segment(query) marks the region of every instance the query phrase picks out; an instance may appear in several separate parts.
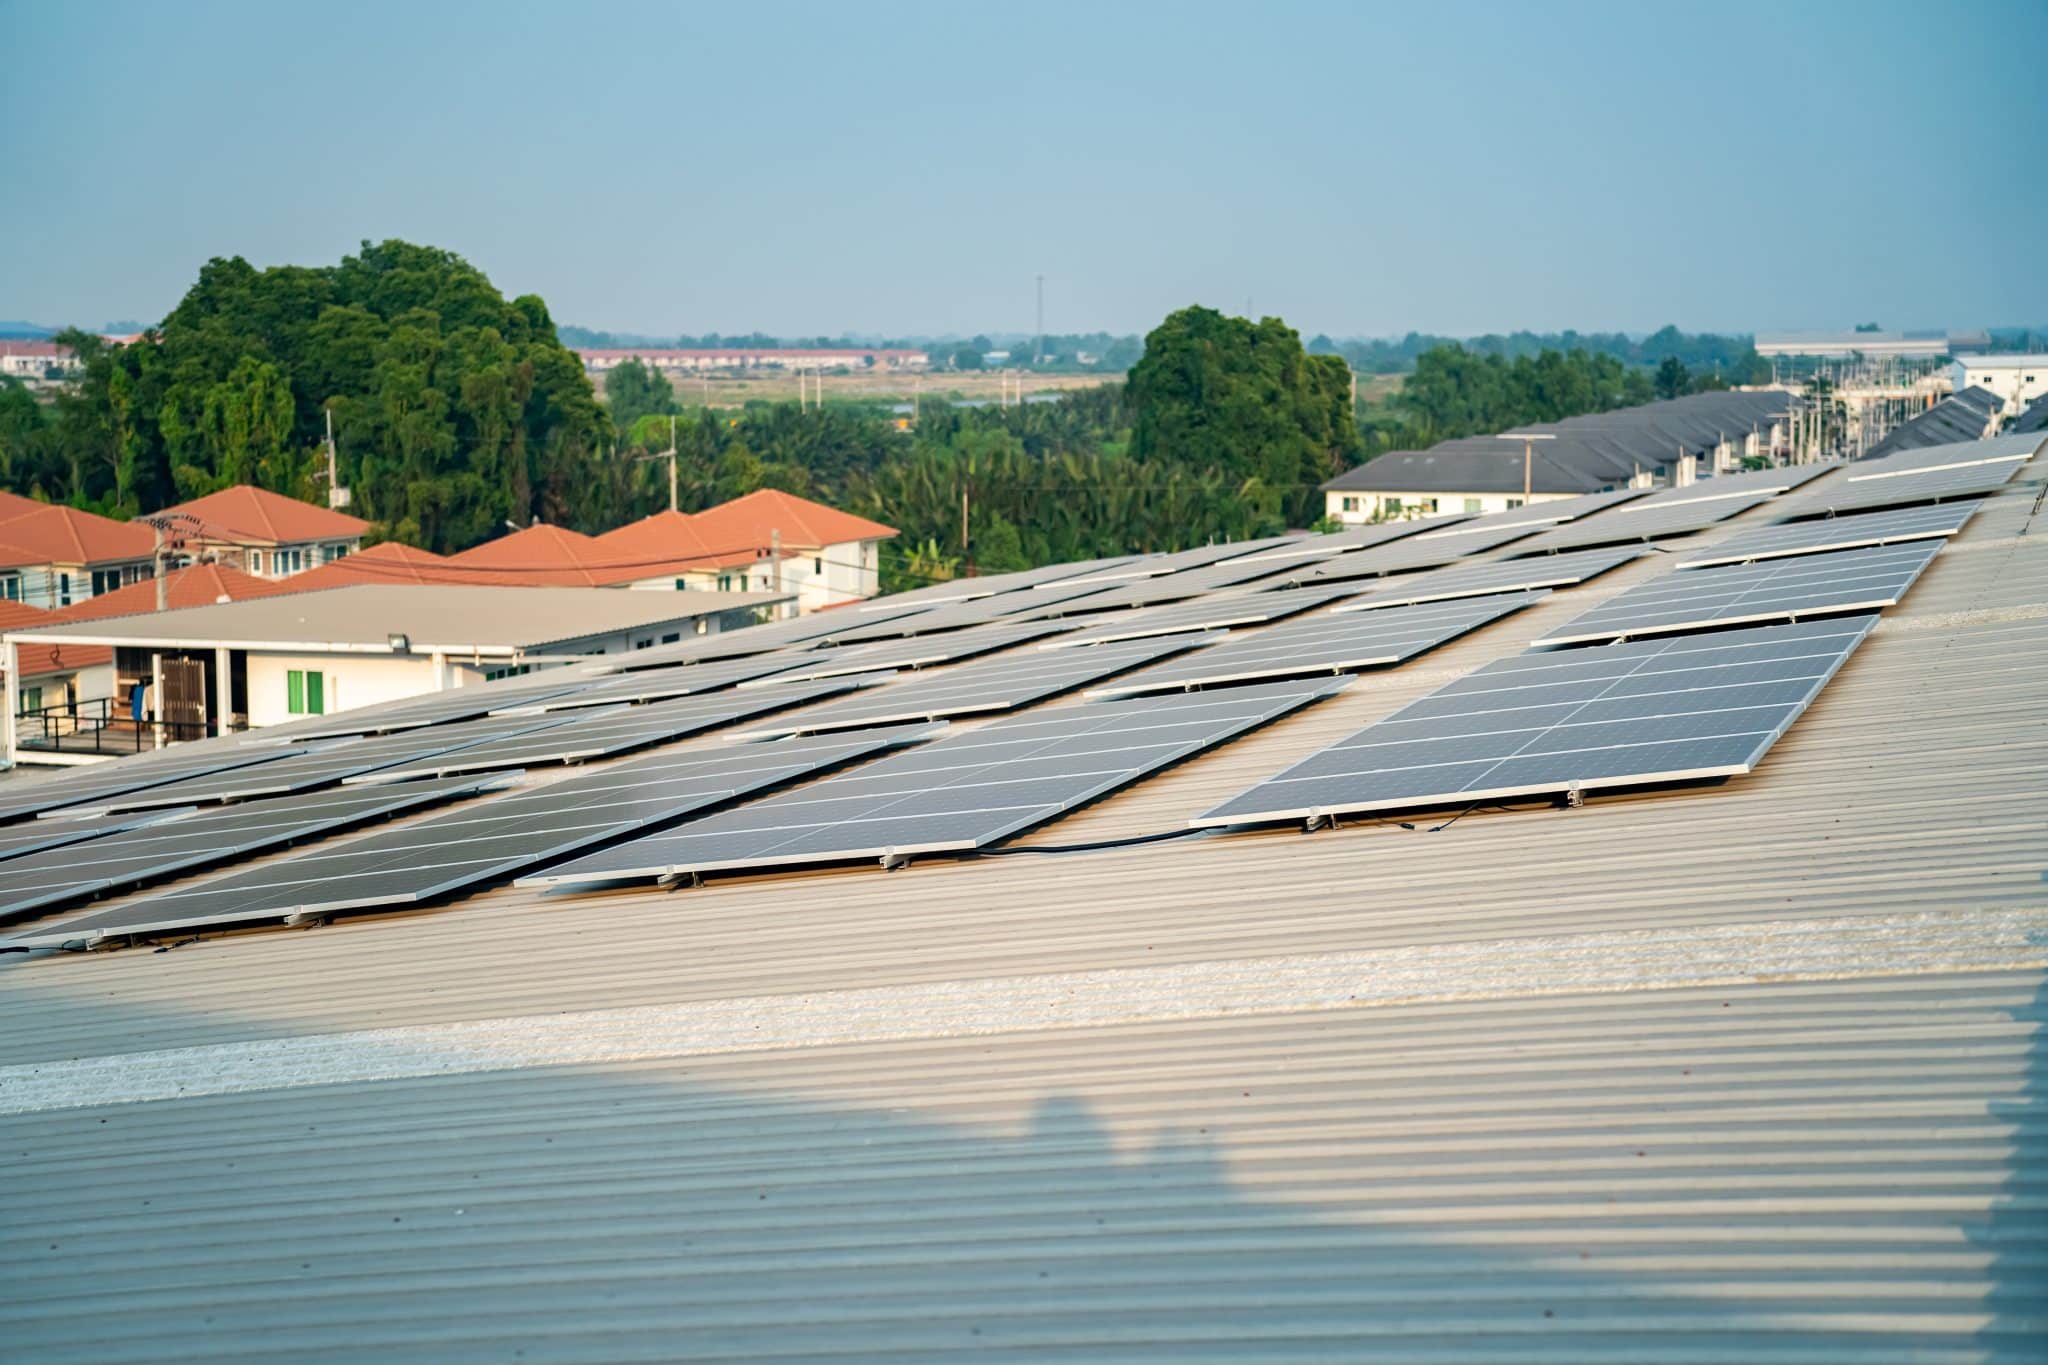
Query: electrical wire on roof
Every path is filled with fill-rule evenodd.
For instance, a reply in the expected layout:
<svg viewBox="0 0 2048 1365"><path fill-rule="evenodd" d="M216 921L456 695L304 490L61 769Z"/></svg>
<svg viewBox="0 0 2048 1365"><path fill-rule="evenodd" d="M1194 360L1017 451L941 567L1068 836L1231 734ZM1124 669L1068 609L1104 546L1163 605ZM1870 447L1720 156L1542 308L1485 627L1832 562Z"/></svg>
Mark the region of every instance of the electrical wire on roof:
<svg viewBox="0 0 2048 1365"><path fill-rule="evenodd" d="M1210 831L1206 829L1186 828L1116 839L1069 845L998 848L978 850L978 856L1003 856L1021 854L1062 854L1099 851L1207 835Z"/></svg>

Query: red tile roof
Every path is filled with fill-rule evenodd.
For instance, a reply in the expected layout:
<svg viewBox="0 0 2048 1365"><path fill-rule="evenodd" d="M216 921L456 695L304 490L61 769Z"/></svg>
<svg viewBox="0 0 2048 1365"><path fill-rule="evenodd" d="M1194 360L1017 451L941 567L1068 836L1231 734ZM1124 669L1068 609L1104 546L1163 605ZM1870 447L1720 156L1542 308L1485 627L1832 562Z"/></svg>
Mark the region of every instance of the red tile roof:
<svg viewBox="0 0 2048 1365"><path fill-rule="evenodd" d="M815 551L830 545L890 538L899 533L894 528L778 490L762 489L695 514L691 520L707 544L723 552L754 545L765 553L776 531L785 550Z"/></svg>
<svg viewBox="0 0 2048 1365"><path fill-rule="evenodd" d="M260 578L230 566L204 562L174 571L165 578L166 603L170 609L214 604L224 598L235 601L271 596L291 590L285 584ZM148 579L110 592L91 597L52 613L59 622L72 622L149 613L156 610L156 580Z"/></svg>
<svg viewBox="0 0 2048 1365"><path fill-rule="evenodd" d="M753 564L766 555L766 546L715 546L706 540L697 517L665 510L595 538L601 560L590 566L607 584L693 571L700 572Z"/></svg>
<svg viewBox="0 0 2048 1365"><path fill-rule="evenodd" d="M168 514L188 515L203 523L210 538L235 543L275 545L324 540L348 540L360 537L369 527L368 521L249 485L237 485L163 510Z"/></svg>
<svg viewBox="0 0 2048 1365"><path fill-rule="evenodd" d="M0 564L102 564L148 559L154 554L155 536L150 526L137 522L121 522L66 506L35 504L33 509L12 513L0 507L0 545L8 549Z"/></svg>
<svg viewBox="0 0 2048 1365"><path fill-rule="evenodd" d="M552 586L601 586L608 581L592 570L607 557L597 550L598 539L563 527L541 524L528 527L453 555L449 561L456 566L518 576L514 578L500 577L496 581Z"/></svg>
<svg viewBox="0 0 2048 1365"><path fill-rule="evenodd" d="M24 644L18 648L23 679L59 672L68 672L112 663L113 651L110 647L49 644ZM0 633L60 624L63 620L55 613L14 601L0 599Z"/></svg>
<svg viewBox="0 0 2048 1365"><path fill-rule="evenodd" d="M295 592L365 584L462 585L525 585L531 581L518 574L474 568L467 569L444 556L396 542L386 542L283 580L286 587Z"/></svg>
<svg viewBox="0 0 2048 1365"><path fill-rule="evenodd" d="M0 520L8 519L31 512L40 510L49 504L5 490L0 490Z"/></svg>

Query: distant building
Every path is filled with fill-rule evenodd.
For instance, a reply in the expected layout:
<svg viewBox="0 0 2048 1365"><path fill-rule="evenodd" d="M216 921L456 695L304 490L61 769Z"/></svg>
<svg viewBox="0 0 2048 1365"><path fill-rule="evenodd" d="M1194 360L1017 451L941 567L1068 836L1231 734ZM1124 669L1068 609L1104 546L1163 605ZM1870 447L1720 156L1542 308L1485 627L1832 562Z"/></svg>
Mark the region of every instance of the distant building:
<svg viewBox="0 0 2048 1365"><path fill-rule="evenodd" d="M77 732L79 705L112 695L113 651L107 647L53 644L21 647L16 656L20 675L11 681L18 726L28 738L58 737ZM55 614L14 601L0 601L0 633L44 627L60 623Z"/></svg>
<svg viewBox="0 0 2048 1365"><path fill-rule="evenodd" d="M342 558L359 549L368 521L248 485L238 485L164 509L163 515L188 517L200 524L201 531L180 533L180 556L186 563L209 559L234 566L259 577L282 579Z"/></svg>
<svg viewBox="0 0 2048 1365"><path fill-rule="evenodd" d="M1950 341L1947 333L1863 332L1804 331L1800 332L1758 333L1754 339L1754 348L1761 357L1800 357L1820 359L1838 359L1859 355L1870 358L1938 358L1950 354Z"/></svg>
<svg viewBox="0 0 2048 1365"><path fill-rule="evenodd" d="M77 373L83 366L70 348L45 341L21 340L0 340L0 375L25 381L67 378Z"/></svg>
<svg viewBox="0 0 2048 1365"><path fill-rule="evenodd" d="M1749 458L1774 458L1789 447L1788 421L1794 396L1781 390L1710 392L1518 429L1547 438L1529 442L1526 499L1523 443L1508 435L1457 438L1423 451L1388 452L1323 484L1327 517L1349 524L1454 513L1488 514L1535 502L1622 487L1683 483L1741 469Z"/></svg>
<svg viewBox="0 0 2048 1365"><path fill-rule="evenodd" d="M619 654L750 623L778 600L771 595L747 593L663 594L532 588L363 585L313 592L275 591L253 599L6 631L3 660L49 646L113 648L118 672L152 679L153 716L179 728L181 737L265 725L443 690L511 672L594 654ZM10 704L9 757L17 748Z"/></svg>
<svg viewBox="0 0 2048 1365"><path fill-rule="evenodd" d="M2048 393L2048 354L1973 355L1958 359L1952 367L1954 389L1959 393L1972 387L1984 389L1997 396L2006 415L2017 416L2037 398Z"/></svg>
<svg viewBox="0 0 2048 1365"><path fill-rule="evenodd" d="M599 375L629 360L639 360L643 365L669 375L719 372L740 373L756 370L785 370L796 369L918 371L929 368L929 355L924 350L895 348L578 348L576 352L588 372Z"/></svg>
<svg viewBox="0 0 2048 1365"><path fill-rule="evenodd" d="M155 533L144 524L117 521L69 507L46 504L12 494L0 493L0 599L57 611L95 595L113 591L153 575Z"/></svg>

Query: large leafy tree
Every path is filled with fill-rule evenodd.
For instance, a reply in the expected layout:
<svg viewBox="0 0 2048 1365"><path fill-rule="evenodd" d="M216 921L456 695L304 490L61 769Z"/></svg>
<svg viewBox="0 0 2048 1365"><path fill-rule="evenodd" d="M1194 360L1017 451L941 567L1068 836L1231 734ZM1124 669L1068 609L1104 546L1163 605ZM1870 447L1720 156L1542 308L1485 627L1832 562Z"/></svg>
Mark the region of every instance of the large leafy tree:
<svg viewBox="0 0 2048 1365"><path fill-rule="evenodd" d="M1309 355L1296 332L1276 317L1254 322L1197 306L1173 313L1146 338L1144 357L1131 369L1127 391L1133 415L1130 453L1139 459L1168 461L1217 470L1276 494L1289 520L1298 525L1312 513L1318 485L1341 469L1359 445L1351 408L1349 370L1341 356Z"/></svg>
<svg viewBox="0 0 2048 1365"><path fill-rule="evenodd" d="M604 388L612 420L619 431L629 431L644 417L652 415L665 416L678 412L675 395L669 380L659 372L634 357L614 367L605 375Z"/></svg>
<svg viewBox="0 0 2048 1365"><path fill-rule="evenodd" d="M116 347L76 333L63 338L85 361L82 380L59 400L38 476L47 495L131 515L239 482L318 500L326 467L320 445L331 413L340 448L340 478L384 535L441 550L458 549L535 516L596 530L610 523L615 483L600 462L608 424L577 359L560 344L544 303L532 296L506 300L482 273L454 253L398 241L370 244L334 266L257 269L239 258L210 260L177 308L138 343Z"/></svg>

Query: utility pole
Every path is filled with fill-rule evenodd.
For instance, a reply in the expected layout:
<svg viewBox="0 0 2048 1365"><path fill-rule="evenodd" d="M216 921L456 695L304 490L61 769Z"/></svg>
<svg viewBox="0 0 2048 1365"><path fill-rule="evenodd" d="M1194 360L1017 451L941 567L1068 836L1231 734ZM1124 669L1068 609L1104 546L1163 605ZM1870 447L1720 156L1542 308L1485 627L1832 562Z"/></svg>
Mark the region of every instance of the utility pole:
<svg viewBox="0 0 2048 1365"><path fill-rule="evenodd" d="M667 453L668 459L669 508L672 513L679 511L678 490L678 475L677 420L676 415L671 414L671 439Z"/></svg>
<svg viewBox="0 0 2048 1365"><path fill-rule="evenodd" d="M352 500L350 490L338 484L338 470L337 447L334 435L331 407L324 410L326 433L325 441L327 456L328 501L330 509L338 510L349 506Z"/></svg>
<svg viewBox="0 0 2048 1365"><path fill-rule="evenodd" d="M1041 273L1036 276L1037 294L1036 329L1036 341L1034 353L1034 366L1043 364L1044 323L1044 275Z"/></svg>
<svg viewBox="0 0 2048 1365"><path fill-rule="evenodd" d="M1524 450L1522 505L1526 507L1529 503L1532 494L1533 472L1533 445L1534 441L1555 439L1554 435L1549 433L1500 433L1497 438L1507 440L1519 440L1523 442Z"/></svg>

